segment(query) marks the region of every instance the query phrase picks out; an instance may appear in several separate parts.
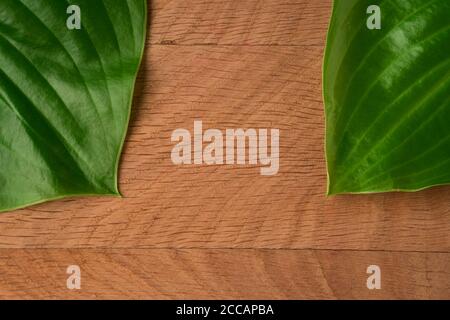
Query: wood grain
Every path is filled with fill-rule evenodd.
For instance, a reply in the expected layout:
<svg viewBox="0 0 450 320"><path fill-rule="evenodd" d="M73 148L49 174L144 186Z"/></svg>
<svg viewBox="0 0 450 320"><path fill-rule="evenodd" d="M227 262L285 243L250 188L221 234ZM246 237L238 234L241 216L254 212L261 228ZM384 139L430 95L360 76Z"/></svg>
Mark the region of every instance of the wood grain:
<svg viewBox="0 0 450 320"><path fill-rule="evenodd" d="M93 198L54 202L18 212L7 213L0 217L0 246L5 247L71 247L278 248L304 248L448 252L450 244L450 212L447 200L450 194L447 187L411 194L390 194L325 198L326 174L323 150L323 118L320 77L322 47L257 47L191 46L176 48L172 46L150 47L140 82L143 88L135 106L135 113L122 163L121 184L125 199ZM202 119L206 128L258 128L275 127L281 130L280 171L277 176L263 177L256 166L175 166L169 155L174 144L170 140L172 131L178 128L192 128L194 119Z"/></svg>
<svg viewBox="0 0 450 320"><path fill-rule="evenodd" d="M33 298L37 296L47 299L90 299L99 298L116 299L124 297L132 299L237 299L244 297L248 299L403 299L411 298L434 299L450 298L450 254L402 253L293 250L163 250L135 250L43 249L15 250L0 250L0 272L5 279L0 284L0 298ZM374 260L379 264L382 274L382 290L367 290L367 268ZM66 288L67 266L77 264L81 266L81 290L70 290Z"/></svg>
<svg viewBox="0 0 450 320"><path fill-rule="evenodd" d="M326 197L326 172L324 156L324 122L321 83L321 66L327 27L331 9L331 0L155 0L150 4L151 24L144 62L138 81L131 124L121 166L120 185L124 198L81 198L58 201L0 215L0 297L68 297L249 298L449 298L448 272L450 248L450 187L441 187L417 193ZM260 176L258 166L175 166L171 160L171 133L178 128L192 129L194 120L202 120L205 128L280 128L280 172L275 177ZM68 293L63 287L67 275L59 269L75 259L86 273L84 292ZM385 289L379 292L368 291L365 285L365 268L372 263L383 265ZM26 268L29 263L36 263L44 277L34 277Z"/></svg>
<svg viewBox="0 0 450 320"><path fill-rule="evenodd" d="M176 1L170 0L155 0L152 5L152 31L149 36L151 44L182 45L214 44L219 45L314 45L323 46L324 32L327 28L329 20L329 11L331 7L331 0L239 0Z"/></svg>

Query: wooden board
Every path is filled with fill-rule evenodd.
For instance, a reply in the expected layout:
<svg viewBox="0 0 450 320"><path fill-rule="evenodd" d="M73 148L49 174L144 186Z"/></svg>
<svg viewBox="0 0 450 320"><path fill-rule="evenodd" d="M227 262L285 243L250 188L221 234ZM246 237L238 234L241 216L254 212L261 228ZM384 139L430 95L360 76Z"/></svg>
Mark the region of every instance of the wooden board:
<svg viewBox="0 0 450 320"><path fill-rule="evenodd" d="M217 298L450 298L448 270L450 266L450 188L442 187L417 193L325 197L326 175L323 147L324 126L321 84L321 66L327 27L331 9L331 0L154 0L150 5L151 23L145 60L138 80L132 120L121 167L120 184L124 199L97 198L67 199L0 215L0 297L48 298L55 297L205 298L213 296ZM207 166L203 165L175 166L171 160L171 134L177 128L193 130L194 120L202 120L204 129L251 128L280 128L280 172L275 176L260 176L259 166ZM79 293L65 289L65 264L79 264L83 272L83 287ZM365 269L373 263L382 267L383 285L380 291L367 290ZM31 262L39 266L39 277L26 267ZM144 271L137 270L137 265L145 265ZM243 268L238 263L241 258L245 260Z"/></svg>
<svg viewBox="0 0 450 320"><path fill-rule="evenodd" d="M84 299L102 298L113 299L121 298L140 299L145 298L160 299L261 299L404 299L413 297L424 299L439 299L450 289L449 254L336 251L320 250L200 249L175 250L171 249L50 249L0 250L0 272L4 278L0 286L0 294L5 298L32 298L39 297L49 299L61 298ZM366 271L368 261L377 261L382 271L382 290L368 290L366 285L367 277ZM68 290L66 268L74 264L79 264L81 268L80 290Z"/></svg>

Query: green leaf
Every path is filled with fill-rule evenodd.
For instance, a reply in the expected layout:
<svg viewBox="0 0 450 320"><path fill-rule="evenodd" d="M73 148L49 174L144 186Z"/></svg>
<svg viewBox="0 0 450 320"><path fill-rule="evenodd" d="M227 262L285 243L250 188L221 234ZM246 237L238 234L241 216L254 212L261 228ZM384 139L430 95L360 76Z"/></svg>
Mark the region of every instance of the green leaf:
<svg viewBox="0 0 450 320"><path fill-rule="evenodd" d="M450 0L335 0L332 19L328 36L324 67L324 96L326 116L326 150L329 182L328 194L398 191L417 191L428 187L450 183ZM373 10L368 15L367 8L371 5L378 5L381 10L381 29L369 29L366 22L372 16Z"/></svg>
<svg viewBox="0 0 450 320"><path fill-rule="evenodd" d="M63 197L81 195L119 195L117 183L117 168L127 129L135 81L142 56L145 39L147 10L145 0L0 0L0 212ZM68 30L67 19L72 16L66 12L70 5L78 5L81 10L81 29Z"/></svg>

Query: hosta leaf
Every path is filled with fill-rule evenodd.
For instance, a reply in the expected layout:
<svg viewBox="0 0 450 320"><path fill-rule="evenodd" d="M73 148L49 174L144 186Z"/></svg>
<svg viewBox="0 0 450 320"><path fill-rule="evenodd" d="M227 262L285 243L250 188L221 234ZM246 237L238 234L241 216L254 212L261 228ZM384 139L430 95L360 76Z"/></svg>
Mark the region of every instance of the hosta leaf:
<svg viewBox="0 0 450 320"><path fill-rule="evenodd" d="M118 162L127 128L134 85L143 50L146 27L146 0L0 0L0 212L52 199L75 195L118 195L117 178ZM78 5L81 11L81 29L68 30L67 20L71 16L67 12L69 5Z"/></svg>
<svg viewBox="0 0 450 320"><path fill-rule="evenodd" d="M333 14L328 36L324 70L324 96L327 122L326 147L329 182L329 194L382 192L389 191L415 191L432 186L450 183L450 0L335 0ZM381 11L381 29L368 29L367 20L374 11L367 10L370 5L377 5Z"/></svg>

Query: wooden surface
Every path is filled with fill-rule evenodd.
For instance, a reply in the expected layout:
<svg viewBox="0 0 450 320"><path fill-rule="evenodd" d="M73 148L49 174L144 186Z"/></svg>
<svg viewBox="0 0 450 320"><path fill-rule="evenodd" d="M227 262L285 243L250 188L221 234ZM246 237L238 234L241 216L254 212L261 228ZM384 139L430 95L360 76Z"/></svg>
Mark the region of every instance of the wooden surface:
<svg viewBox="0 0 450 320"><path fill-rule="evenodd" d="M417 193L326 197L326 175L324 155L324 120L321 94L321 65L332 0L154 0L150 5L151 23L145 60L138 81L130 131L122 161L120 179L124 199L98 198L68 199L0 215L0 298L341 298L450 298L450 187L442 187ZM275 177L260 176L258 166L175 166L171 160L171 132L179 127L193 130L193 120L202 120L204 128L280 128L280 171ZM73 264L79 265L82 272L82 290L72 292L66 288L66 267ZM366 268L374 263L382 269L382 290L368 290Z"/></svg>
<svg viewBox="0 0 450 320"><path fill-rule="evenodd" d="M3 277L0 293L4 298L101 298L114 299L127 297L134 299L148 298L168 299L172 298L187 299L291 299L376 299L380 298L403 299L411 297L425 299L430 298L439 299L450 289L449 265L450 259L448 254L373 252L318 250L213 249L125 249L14 249L0 251L0 271ZM382 271L382 290L368 290L366 286L366 265L372 261L378 263ZM75 262L79 263L82 271L80 291L66 289L66 268Z"/></svg>

